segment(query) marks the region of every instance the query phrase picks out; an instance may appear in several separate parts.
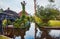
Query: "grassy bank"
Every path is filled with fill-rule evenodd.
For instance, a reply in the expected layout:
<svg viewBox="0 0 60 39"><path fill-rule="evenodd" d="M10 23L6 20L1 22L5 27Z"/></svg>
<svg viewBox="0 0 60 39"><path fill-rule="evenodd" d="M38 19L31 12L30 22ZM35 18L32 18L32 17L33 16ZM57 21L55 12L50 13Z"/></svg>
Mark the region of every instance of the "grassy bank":
<svg viewBox="0 0 60 39"><path fill-rule="evenodd" d="M0 39L11 39L11 38L1 35L0 34Z"/></svg>

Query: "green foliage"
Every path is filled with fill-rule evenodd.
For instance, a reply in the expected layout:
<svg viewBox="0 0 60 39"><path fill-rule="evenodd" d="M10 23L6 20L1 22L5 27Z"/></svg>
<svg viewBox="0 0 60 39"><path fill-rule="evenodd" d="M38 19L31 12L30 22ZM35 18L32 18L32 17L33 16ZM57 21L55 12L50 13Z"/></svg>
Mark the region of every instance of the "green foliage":
<svg viewBox="0 0 60 39"><path fill-rule="evenodd" d="M48 22L49 26L53 27L60 26L60 21L56 20L49 20Z"/></svg>
<svg viewBox="0 0 60 39"><path fill-rule="evenodd" d="M5 19L2 21L3 28L4 27L6 27L6 25L9 25L13 23L9 20Z"/></svg>
<svg viewBox="0 0 60 39"><path fill-rule="evenodd" d="M36 15L42 19L44 23L44 20L47 22L52 19L53 19L57 18L55 17L58 16L59 12L59 10L53 8L49 8L39 7L38 6Z"/></svg>
<svg viewBox="0 0 60 39"><path fill-rule="evenodd" d="M37 13L35 15L40 18L42 19L42 24L40 25L48 26L48 21L51 20L56 20L58 15L60 14L60 11L59 10L55 8L45 7L45 9L42 5L41 7L37 6Z"/></svg>
<svg viewBox="0 0 60 39"><path fill-rule="evenodd" d="M5 18L2 22L3 27L6 27L7 23L7 20Z"/></svg>
<svg viewBox="0 0 60 39"><path fill-rule="evenodd" d="M40 24L41 22L42 24L42 21L39 17L35 16L33 16L34 19L36 23Z"/></svg>
<svg viewBox="0 0 60 39"><path fill-rule="evenodd" d="M54 2L54 0L47 0L50 2Z"/></svg>
<svg viewBox="0 0 60 39"><path fill-rule="evenodd" d="M26 28L24 27L29 26L30 19L29 16L26 16L25 11L25 1L23 1L22 3L21 1L22 9L22 16L13 23L14 27L17 28Z"/></svg>
<svg viewBox="0 0 60 39"><path fill-rule="evenodd" d="M4 12L3 11L3 9L0 9L0 13Z"/></svg>
<svg viewBox="0 0 60 39"><path fill-rule="evenodd" d="M9 20L7 20L7 24L10 25L13 23Z"/></svg>
<svg viewBox="0 0 60 39"><path fill-rule="evenodd" d="M30 20L29 22L29 17L26 16L23 20L22 18L16 20L13 25L14 25L15 28L24 28L31 25L29 25Z"/></svg>
<svg viewBox="0 0 60 39"><path fill-rule="evenodd" d="M29 18L30 22L34 22L34 17L33 16L29 16Z"/></svg>
<svg viewBox="0 0 60 39"><path fill-rule="evenodd" d="M19 28L20 26L21 20L19 19L17 19L13 24L15 28Z"/></svg>

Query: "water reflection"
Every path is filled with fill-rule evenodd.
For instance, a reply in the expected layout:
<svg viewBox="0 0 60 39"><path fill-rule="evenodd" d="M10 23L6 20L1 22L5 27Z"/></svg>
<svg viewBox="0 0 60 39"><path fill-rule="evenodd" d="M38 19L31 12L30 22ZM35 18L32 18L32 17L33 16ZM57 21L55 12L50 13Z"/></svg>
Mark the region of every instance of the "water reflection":
<svg viewBox="0 0 60 39"><path fill-rule="evenodd" d="M36 39L44 39L48 39L49 38L50 39L60 39L60 30L50 30L50 32L46 33L46 35L45 35L47 38L45 38L46 37L42 36L44 35L44 33L38 28L37 27ZM40 37L43 37L43 38Z"/></svg>
<svg viewBox="0 0 60 39"><path fill-rule="evenodd" d="M33 23L31 23L31 27L30 27L29 31L26 32L25 39L34 39L35 33L35 24Z"/></svg>
<svg viewBox="0 0 60 39"><path fill-rule="evenodd" d="M34 36L35 32L35 24L33 23L31 23L31 25L28 31L25 32L25 35L21 36L23 35L21 35L17 37L14 38L16 39L34 39L35 37L34 38L35 34ZM19 34L23 34L23 32L21 31L22 33Z"/></svg>
<svg viewBox="0 0 60 39"><path fill-rule="evenodd" d="M60 30L51 30L49 33L52 37L56 39L60 39Z"/></svg>
<svg viewBox="0 0 60 39"><path fill-rule="evenodd" d="M34 23L31 23L31 26L27 28L24 29L5 29L5 31L4 31L5 33L7 32L8 34L7 36L11 37L11 38L14 38L14 39L35 39L36 38L36 39L42 39L45 38L45 36L47 37L47 39L50 38L50 39L60 39L60 30L50 30L50 32L46 32L46 31L43 32L43 31L41 31L38 27L36 27L36 30L35 30L35 24ZM35 34L36 34L36 37L35 37ZM35 33L35 31L37 32ZM44 36L45 33L45 36ZM46 33L45 32L46 32ZM47 34L47 35L46 35Z"/></svg>
<svg viewBox="0 0 60 39"><path fill-rule="evenodd" d="M42 33L43 32L38 29L40 28L37 28L36 38L40 38Z"/></svg>
<svg viewBox="0 0 60 39"><path fill-rule="evenodd" d="M15 37L15 39L22 39L20 38L22 37L19 36Z"/></svg>

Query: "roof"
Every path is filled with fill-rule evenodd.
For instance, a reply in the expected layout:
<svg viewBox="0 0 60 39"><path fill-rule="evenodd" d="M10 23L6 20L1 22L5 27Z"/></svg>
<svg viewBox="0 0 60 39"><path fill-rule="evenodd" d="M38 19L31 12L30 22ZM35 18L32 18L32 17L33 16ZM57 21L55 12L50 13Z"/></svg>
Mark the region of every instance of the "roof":
<svg viewBox="0 0 60 39"><path fill-rule="evenodd" d="M17 18L15 17L12 15L11 15L4 13L0 13L0 20L2 20L6 18L7 19L11 19L15 20Z"/></svg>
<svg viewBox="0 0 60 39"><path fill-rule="evenodd" d="M12 15L16 17L18 17L18 14L17 13L13 11L8 8L8 9L3 12L9 15Z"/></svg>
<svg viewBox="0 0 60 39"><path fill-rule="evenodd" d="M18 16L21 16L22 15L22 11L21 10L18 14ZM28 15L28 14L25 10L25 14Z"/></svg>

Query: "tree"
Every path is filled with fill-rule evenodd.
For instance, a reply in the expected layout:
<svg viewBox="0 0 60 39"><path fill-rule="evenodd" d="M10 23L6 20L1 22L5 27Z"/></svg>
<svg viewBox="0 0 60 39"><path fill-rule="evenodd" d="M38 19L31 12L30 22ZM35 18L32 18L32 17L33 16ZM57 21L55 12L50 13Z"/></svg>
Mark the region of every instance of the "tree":
<svg viewBox="0 0 60 39"><path fill-rule="evenodd" d="M40 18L35 15L34 17L33 15L33 18L34 22L38 24L39 26L42 22L41 18Z"/></svg>
<svg viewBox="0 0 60 39"><path fill-rule="evenodd" d="M47 0L50 2L54 2L54 0Z"/></svg>
<svg viewBox="0 0 60 39"><path fill-rule="evenodd" d="M31 25L29 25L30 23L29 16L26 16L25 13L25 6L26 4L24 0L22 3L21 1L22 8L22 12L23 10L22 15L22 16L14 22L14 27L19 28L24 28Z"/></svg>
<svg viewBox="0 0 60 39"><path fill-rule="evenodd" d="M29 17L27 15L24 19L23 21L22 18L16 19L16 20L13 24L15 28L24 28L28 26L30 26L30 24Z"/></svg>
<svg viewBox="0 0 60 39"><path fill-rule="evenodd" d="M0 10L0 13L4 12L3 11L2 7Z"/></svg>
<svg viewBox="0 0 60 39"><path fill-rule="evenodd" d="M38 5L37 10L36 16L40 17L42 19L43 23L48 23L49 20L55 20L57 18L55 17L59 15L59 10L52 8L46 7L45 9L43 6L39 7Z"/></svg>
<svg viewBox="0 0 60 39"><path fill-rule="evenodd" d="M55 5L56 4L52 4L56 1L54 0L47 0L50 2L49 7L50 8L54 7Z"/></svg>
<svg viewBox="0 0 60 39"><path fill-rule="evenodd" d="M12 23L10 20L4 19L2 22L3 27L6 27L7 25L11 25Z"/></svg>
<svg viewBox="0 0 60 39"><path fill-rule="evenodd" d="M7 23L7 19L4 19L2 22L3 27L6 27Z"/></svg>

